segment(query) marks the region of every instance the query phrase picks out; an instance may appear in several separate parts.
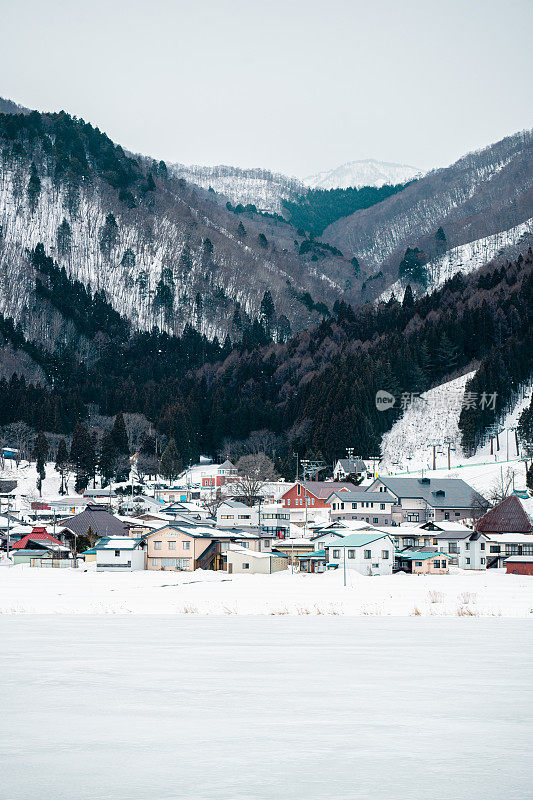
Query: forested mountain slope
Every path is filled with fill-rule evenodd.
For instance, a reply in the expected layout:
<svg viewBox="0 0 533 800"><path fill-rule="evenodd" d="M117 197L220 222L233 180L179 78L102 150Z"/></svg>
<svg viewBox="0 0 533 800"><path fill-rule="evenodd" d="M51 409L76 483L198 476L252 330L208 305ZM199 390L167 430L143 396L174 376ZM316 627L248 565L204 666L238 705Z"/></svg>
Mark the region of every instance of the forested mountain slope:
<svg viewBox="0 0 533 800"><path fill-rule="evenodd" d="M98 358L90 366L63 349L52 355L23 339L5 320L1 331L48 374L50 386L38 388L16 379L0 382L0 426L18 420L46 430L69 432L91 403L105 416L121 411L144 414L163 436L173 436L184 464L202 453L231 452L236 443L259 441L273 454L282 473L289 475L293 468L292 453L331 460L349 444L365 455L378 455L382 434L390 428L400 413L400 403L386 412L376 408L376 391L385 389L400 398L402 393L421 392L469 370L475 373L467 388L479 397L485 392L498 394L495 408L476 406L462 411L460 422L463 449L470 454L484 441L488 427L496 423L515 399L518 389L533 373L533 253L499 268L490 266L466 279L458 273L438 291L415 301L409 290L402 305L393 299L386 304L364 306L356 312L342 302L336 304L331 318L281 344L242 344L233 348L210 342L189 328L182 339L159 334L137 334L124 339L120 324L103 306L99 317L111 337ZM41 275L46 275L50 265L40 249L32 255Z"/></svg>
<svg viewBox="0 0 533 800"><path fill-rule="evenodd" d="M35 298L35 273L27 254L40 242L71 280L78 280L93 292L102 292L111 305L137 329L158 328L179 333L189 323L210 337L240 339L243 329L264 314L261 303L269 291L268 325L278 339L321 319L340 293L350 289L347 282L353 274L353 265L332 248L300 247L306 239L285 222L253 213L234 214L218 196L170 175L164 163L129 155L97 129L66 114L32 114L0 114L0 311L22 325L30 339L57 339L56 319L43 319L41 304Z"/></svg>
<svg viewBox="0 0 533 800"><path fill-rule="evenodd" d="M306 191L306 185L298 180L281 174L261 169L246 169L230 166L220 166L210 167L194 165L188 166L177 164L171 164L168 169L175 175L199 186L207 190L212 189L228 198L234 204L254 204L259 210L279 213L282 209L282 200L287 199L293 199Z"/></svg>
<svg viewBox="0 0 533 800"><path fill-rule="evenodd" d="M402 191L377 205L339 220L325 229L323 237L343 251L356 257L362 269L370 276L381 270L383 278L377 282L374 297L397 277L399 266L408 248L418 248L422 262L440 256L444 251L515 227L533 217L533 130L513 135L482 150L467 155L449 167L431 172ZM434 237L440 228L443 235L439 240Z"/></svg>

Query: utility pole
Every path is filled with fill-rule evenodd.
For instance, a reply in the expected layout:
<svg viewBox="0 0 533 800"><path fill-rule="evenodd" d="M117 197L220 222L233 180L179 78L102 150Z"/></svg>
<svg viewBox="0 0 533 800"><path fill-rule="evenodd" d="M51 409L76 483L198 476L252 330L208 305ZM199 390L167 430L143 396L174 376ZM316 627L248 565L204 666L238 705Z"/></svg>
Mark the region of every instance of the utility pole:
<svg viewBox="0 0 533 800"><path fill-rule="evenodd" d="M344 581L344 587L346 587L346 547L344 544L343 549L343 563Z"/></svg>
<svg viewBox="0 0 533 800"><path fill-rule="evenodd" d="M10 500L8 497L7 504L7 527L6 550L6 558L9 559L10 543Z"/></svg>

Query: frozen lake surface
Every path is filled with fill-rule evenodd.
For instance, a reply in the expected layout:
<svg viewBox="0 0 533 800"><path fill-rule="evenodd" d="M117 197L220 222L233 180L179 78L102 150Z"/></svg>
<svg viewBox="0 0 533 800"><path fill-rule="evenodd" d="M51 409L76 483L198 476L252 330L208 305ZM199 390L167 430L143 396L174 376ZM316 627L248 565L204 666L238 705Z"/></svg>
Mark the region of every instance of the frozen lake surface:
<svg viewBox="0 0 533 800"><path fill-rule="evenodd" d="M111 616L12 616L0 616L0 797L4 800L204 800L276 800L283 797L305 800L519 800L532 797L532 669L533 627L528 620L463 618Z"/></svg>

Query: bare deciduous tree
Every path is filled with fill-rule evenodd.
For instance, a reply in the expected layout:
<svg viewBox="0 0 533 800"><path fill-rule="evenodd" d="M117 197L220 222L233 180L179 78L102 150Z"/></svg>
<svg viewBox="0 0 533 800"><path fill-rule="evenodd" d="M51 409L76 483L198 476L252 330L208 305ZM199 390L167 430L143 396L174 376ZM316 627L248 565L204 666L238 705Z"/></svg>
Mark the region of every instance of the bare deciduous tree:
<svg viewBox="0 0 533 800"><path fill-rule="evenodd" d="M251 507L258 496L266 482L274 480L278 477L271 459L262 452L261 453L245 455L240 458L236 465L238 473L238 479L235 483L235 491L242 497L244 502Z"/></svg>

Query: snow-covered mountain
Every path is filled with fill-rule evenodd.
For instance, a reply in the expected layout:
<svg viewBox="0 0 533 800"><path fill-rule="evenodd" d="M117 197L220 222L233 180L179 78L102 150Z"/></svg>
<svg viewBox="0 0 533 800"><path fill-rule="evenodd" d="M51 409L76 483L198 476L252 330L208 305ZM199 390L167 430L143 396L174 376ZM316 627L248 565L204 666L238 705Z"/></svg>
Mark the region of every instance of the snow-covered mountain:
<svg viewBox="0 0 533 800"><path fill-rule="evenodd" d="M440 227L445 232L445 251L513 229L530 220L533 214L533 131L523 131L481 150L470 153L449 167L431 172L402 191L372 207L342 218L327 227L322 236L343 252L353 254L369 278L381 272L382 280L374 286L378 295L397 278L398 269L407 248L418 247L430 260L442 255L435 237Z"/></svg>
<svg viewBox="0 0 533 800"><path fill-rule="evenodd" d="M459 271L466 275L475 271L489 262L501 258L511 258L533 245L533 217L525 222L511 228L451 249L442 255L430 260L426 265L428 278L427 293L439 288ZM397 299L402 299L408 280L399 279L380 295L379 300L387 302L393 294Z"/></svg>
<svg viewBox="0 0 533 800"><path fill-rule="evenodd" d="M304 183L311 188L326 189L372 186L379 188L384 185L394 185L407 182L421 176L421 170L413 166L388 162L383 162L372 159L367 159L348 162L331 170L320 172L309 176L304 179Z"/></svg>
<svg viewBox="0 0 533 800"><path fill-rule="evenodd" d="M137 329L150 330L154 325L179 334L188 323L210 337L237 339L260 314L261 302L267 289L275 303L272 330L294 331L320 320L322 316L300 300L308 291L314 300L332 305L354 269L347 259L327 250L319 262L308 254L300 254L295 230L288 223L252 213L238 214L227 209L223 198L173 174L163 162L129 154L92 126L62 113L0 117L0 312L21 325L28 338L38 340L71 339L57 313L43 316L42 303L35 295L35 273L27 254L40 242L71 280L79 280L93 292L98 291Z"/></svg>
<svg viewBox="0 0 533 800"><path fill-rule="evenodd" d="M234 204L254 204L259 210L277 213L281 212L283 199L291 200L305 193L307 187L295 178L291 178L281 174L262 169L243 169L231 166L220 166L210 167L194 165L190 166L175 164L170 167L174 175L179 178L183 178L207 190L212 189L216 192L225 196Z"/></svg>

